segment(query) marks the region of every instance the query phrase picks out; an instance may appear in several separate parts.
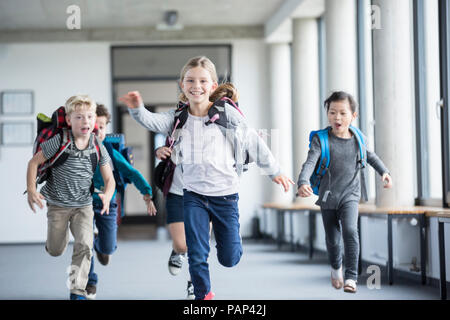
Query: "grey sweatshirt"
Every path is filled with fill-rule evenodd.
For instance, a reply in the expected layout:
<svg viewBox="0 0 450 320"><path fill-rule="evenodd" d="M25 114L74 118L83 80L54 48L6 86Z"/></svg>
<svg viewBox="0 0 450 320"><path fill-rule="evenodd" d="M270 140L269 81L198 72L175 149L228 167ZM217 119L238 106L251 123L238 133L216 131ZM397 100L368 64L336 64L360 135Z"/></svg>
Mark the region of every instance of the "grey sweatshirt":
<svg viewBox="0 0 450 320"><path fill-rule="evenodd" d="M361 185L360 170L358 170L358 159L359 147L356 139L353 135L350 139L339 138L329 131L330 163L327 173L322 177L319 189L319 197L316 203L323 209L337 209L344 203L350 201L359 201L361 197ZM306 162L303 165L297 183L299 187L304 184L310 185L309 179L314 171L316 164L320 159L321 153L320 141L317 135L312 139ZM389 172L378 156L367 148L367 162L381 175ZM367 140L365 137L366 144L367 146Z"/></svg>

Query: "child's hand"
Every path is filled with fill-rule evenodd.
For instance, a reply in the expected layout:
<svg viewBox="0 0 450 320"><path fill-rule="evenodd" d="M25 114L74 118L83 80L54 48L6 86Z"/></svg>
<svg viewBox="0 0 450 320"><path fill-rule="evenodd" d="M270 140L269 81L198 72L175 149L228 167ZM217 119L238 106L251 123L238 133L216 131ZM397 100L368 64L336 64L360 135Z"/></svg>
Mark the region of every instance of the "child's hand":
<svg viewBox="0 0 450 320"><path fill-rule="evenodd" d="M41 200L45 200L45 197L40 193L36 191L32 192L27 192L28 196L28 203L31 209L35 214L36 212L34 207L34 203L36 203L41 210L42 208L43 210L44 206Z"/></svg>
<svg viewBox="0 0 450 320"><path fill-rule="evenodd" d="M165 160L166 158L171 156L172 149L164 146L165 147L161 147L156 150L156 157L160 160Z"/></svg>
<svg viewBox="0 0 450 320"><path fill-rule="evenodd" d="M384 173L381 179L384 183L384 188L391 188L392 186L392 178L388 173Z"/></svg>
<svg viewBox="0 0 450 320"><path fill-rule="evenodd" d="M139 106L143 104L143 101L141 96L139 92L137 91L131 91L133 92L129 92L125 95L119 98L119 102L120 101L126 104L127 107L132 109L139 108Z"/></svg>
<svg viewBox="0 0 450 320"><path fill-rule="evenodd" d="M282 174L279 175L272 179L275 183L280 184L282 184L283 187L285 192L288 192L289 190L289 183L290 183L294 185L296 184L289 178Z"/></svg>
<svg viewBox="0 0 450 320"><path fill-rule="evenodd" d="M156 214L157 210L156 209L150 195L149 194L145 194L143 198L146 203L147 207L147 213L151 216L157 215Z"/></svg>
<svg viewBox="0 0 450 320"><path fill-rule="evenodd" d="M313 191L310 185L304 184L298 188L298 192L297 192L300 197L308 197L312 195L313 195Z"/></svg>
<svg viewBox="0 0 450 320"><path fill-rule="evenodd" d="M98 195L101 200L103 204L103 205L102 209L100 213L102 216L105 212L108 216L109 214L109 208L110 200L112 199L106 199L106 197L103 193L99 193Z"/></svg>

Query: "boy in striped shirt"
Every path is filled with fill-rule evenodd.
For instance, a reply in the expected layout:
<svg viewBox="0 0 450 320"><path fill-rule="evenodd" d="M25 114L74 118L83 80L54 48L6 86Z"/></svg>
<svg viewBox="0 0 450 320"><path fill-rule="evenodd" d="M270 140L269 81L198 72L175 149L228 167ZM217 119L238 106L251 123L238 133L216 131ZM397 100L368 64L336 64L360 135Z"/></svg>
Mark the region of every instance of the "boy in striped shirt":
<svg viewBox="0 0 450 320"><path fill-rule="evenodd" d="M51 169L51 173L39 193L36 188L36 175L38 166L58 152L61 144L61 135L57 135L40 145L42 150L35 154L28 164L27 175L27 185L28 203L33 212L36 212L33 204L37 204L42 210L43 206L42 200L46 200L48 209L47 213L48 223L46 250L51 256L59 256L64 252L69 240L69 227L74 238L72 261L70 277L70 300L86 300L86 287L91 260L93 237L93 215L91 187L94 172L91 160L91 153L97 153L94 131L96 116L96 103L86 95L78 95L68 99L65 105L66 121L71 128L70 133L70 146L63 151L69 153L67 160L59 166ZM100 154L97 160L105 185L104 193L99 195L103 204L102 214L109 214L109 204L115 189L115 183L110 164L111 160L104 146L100 143Z"/></svg>

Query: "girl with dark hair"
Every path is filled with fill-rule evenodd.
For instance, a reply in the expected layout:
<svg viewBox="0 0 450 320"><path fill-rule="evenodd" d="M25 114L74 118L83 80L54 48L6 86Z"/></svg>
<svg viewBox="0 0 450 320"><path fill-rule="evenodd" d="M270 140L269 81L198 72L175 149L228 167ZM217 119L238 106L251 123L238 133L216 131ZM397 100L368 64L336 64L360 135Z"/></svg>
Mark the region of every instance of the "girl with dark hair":
<svg viewBox="0 0 450 320"><path fill-rule="evenodd" d="M330 126L328 128L329 166L319 185L318 198L316 204L320 206L326 235L326 243L329 261L331 265L331 284L337 289L344 287L345 292L355 293L358 274L357 270L359 253L359 241L357 228L358 206L361 196L361 189L363 190L364 200L367 201L365 179L361 179L360 174L365 170L360 163L360 146L354 132L350 127L352 122L357 116L357 105L351 94L340 91L331 94L324 104ZM316 164L320 161L322 149L318 135L314 135L311 141L309 152L298 179L298 195L302 197L309 197L314 193L310 183L310 178L316 168ZM367 149L367 142L365 146L367 163L371 165L380 175L385 188L392 188L392 179L387 168L375 153ZM345 256L345 283L342 271L341 227L343 237ZM368 141L364 136L362 141Z"/></svg>

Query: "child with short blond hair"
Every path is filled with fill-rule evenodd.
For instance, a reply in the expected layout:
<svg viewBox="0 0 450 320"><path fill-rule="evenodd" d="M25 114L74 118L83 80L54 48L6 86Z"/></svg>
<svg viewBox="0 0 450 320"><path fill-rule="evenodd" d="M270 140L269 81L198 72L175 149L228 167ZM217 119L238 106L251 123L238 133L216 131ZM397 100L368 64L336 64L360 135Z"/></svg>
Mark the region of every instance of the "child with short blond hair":
<svg viewBox="0 0 450 320"><path fill-rule="evenodd" d="M48 228L47 232L46 251L53 256L59 256L64 252L69 241L69 227L74 239L71 271L70 300L86 300L86 288L92 252L93 234L93 215L91 187L94 173L91 160L92 153L97 152L94 131L96 116L96 103L86 95L77 95L69 98L65 105L66 121L70 128L70 141L68 147L63 151L69 155L64 163L56 167L52 167L48 179L39 192L36 186L36 179L38 166L54 156L60 149L62 136L58 134L41 144L41 151L37 152L29 162L27 170L27 185L28 203L33 212L36 212L34 207L36 203L42 210L44 198L47 203ZM100 166L100 171L105 182L104 193L100 195L103 206L101 214L109 214L109 204L115 189L115 184L110 164L110 158L105 148L100 143L100 155L97 162Z"/></svg>

